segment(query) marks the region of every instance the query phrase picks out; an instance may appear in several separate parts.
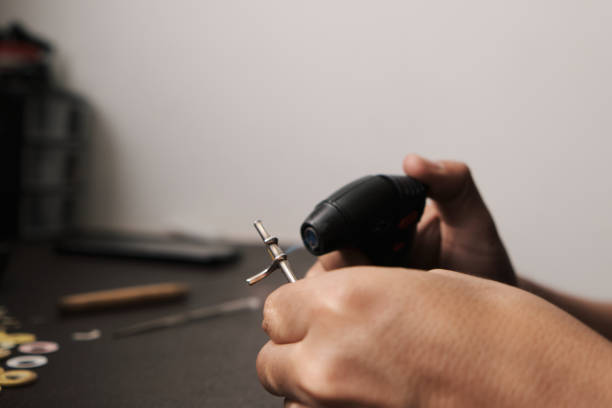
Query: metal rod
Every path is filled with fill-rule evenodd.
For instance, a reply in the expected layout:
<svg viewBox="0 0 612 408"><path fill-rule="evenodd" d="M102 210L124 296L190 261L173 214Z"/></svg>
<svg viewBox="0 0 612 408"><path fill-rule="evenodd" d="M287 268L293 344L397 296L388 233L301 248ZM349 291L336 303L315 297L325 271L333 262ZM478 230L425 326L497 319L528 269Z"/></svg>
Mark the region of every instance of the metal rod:
<svg viewBox="0 0 612 408"><path fill-rule="evenodd" d="M259 308L261 304L261 300L256 297L248 297L191 310L183 313L166 316L140 323L127 327L118 330L113 333L113 337L125 337L133 335L171 327L196 321L245 310L254 310Z"/></svg>
<svg viewBox="0 0 612 408"><path fill-rule="evenodd" d="M291 283L295 282L296 280L295 276L292 270L286 255L278 244L278 239L275 237L270 235L263 225L261 221L259 220L254 222L254 226L264 243L269 254L273 261L269 267L263 271L247 279L247 284L252 285L265 278L278 268L282 270L287 280Z"/></svg>

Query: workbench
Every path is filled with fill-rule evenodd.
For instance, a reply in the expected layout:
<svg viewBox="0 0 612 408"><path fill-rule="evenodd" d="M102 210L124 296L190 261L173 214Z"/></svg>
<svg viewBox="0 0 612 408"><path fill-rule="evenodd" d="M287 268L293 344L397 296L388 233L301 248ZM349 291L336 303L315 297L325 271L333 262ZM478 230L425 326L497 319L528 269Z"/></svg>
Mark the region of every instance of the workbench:
<svg viewBox="0 0 612 408"><path fill-rule="evenodd" d="M115 339L111 334L116 329L159 317L225 301L253 295L263 299L276 288L287 282L279 271L251 288L244 279L269 266L270 259L263 245L241 246L241 258L232 263L211 266L57 254L50 245L32 245L20 244L15 247L0 282L0 303L23 324L19 331L34 333L39 340L56 341L60 346L59 351L48 355L48 365L33 369L40 377L34 384L18 388L3 388L0 392L0 406L16 408L29 407L148 407L282 407L282 400L267 393L259 383L255 368L255 361L259 349L268 340L261 328L261 311L247 311L130 337ZM58 297L68 294L167 281L183 282L190 285L192 291L186 300L123 310L97 312L93 314L63 315L57 311L56 304ZM305 251L296 251L289 256L297 276L301 278L314 258ZM98 328L103 333L99 339L90 341L74 341L71 333Z"/></svg>

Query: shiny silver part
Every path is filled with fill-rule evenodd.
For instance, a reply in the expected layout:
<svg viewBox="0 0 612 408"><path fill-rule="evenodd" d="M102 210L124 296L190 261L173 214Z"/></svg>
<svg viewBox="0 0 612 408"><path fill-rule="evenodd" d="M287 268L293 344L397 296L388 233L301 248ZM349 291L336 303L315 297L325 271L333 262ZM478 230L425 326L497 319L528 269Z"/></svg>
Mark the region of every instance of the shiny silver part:
<svg viewBox="0 0 612 408"><path fill-rule="evenodd" d="M268 245L277 244L278 244L278 238L274 236L270 236L264 240L264 244Z"/></svg>
<svg viewBox="0 0 612 408"><path fill-rule="evenodd" d="M268 252L273 261L270 266L263 271L251 277L246 280L249 285L253 285L269 275L277 269L281 269L289 282L292 283L296 281L296 279L288 260L287 256L278 244L278 238L269 234L259 219L254 224L254 226L266 246Z"/></svg>
<svg viewBox="0 0 612 408"><path fill-rule="evenodd" d="M92 330L84 332L76 332L72 333L72 339L76 341L90 341L95 340L101 337L101 331L98 329L92 329Z"/></svg>
<svg viewBox="0 0 612 408"><path fill-rule="evenodd" d="M275 257L271 265L263 271L247 279L247 284L252 285L263 279L269 275L277 269L280 268L280 261L287 261L287 255L284 253L276 257Z"/></svg>
<svg viewBox="0 0 612 408"><path fill-rule="evenodd" d="M40 367L46 365L48 361L47 357L40 355L24 355L20 356L14 357L6 361L6 366L11 368L18 369L23 369Z"/></svg>
<svg viewBox="0 0 612 408"><path fill-rule="evenodd" d="M191 310L183 313L167 316L137 324L117 330L113 333L114 337L125 337L161 329L172 327L179 325L214 317L228 314L246 310L255 310L261 308L261 300L256 297L247 297L225 302L218 304Z"/></svg>
<svg viewBox="0 0 612 408"><path fill-rule="evenodd" d="M250 285L252 285L258 282L266 277L274 271L269 268L268 268L263 271L246 279L246 282Z"/></svg>

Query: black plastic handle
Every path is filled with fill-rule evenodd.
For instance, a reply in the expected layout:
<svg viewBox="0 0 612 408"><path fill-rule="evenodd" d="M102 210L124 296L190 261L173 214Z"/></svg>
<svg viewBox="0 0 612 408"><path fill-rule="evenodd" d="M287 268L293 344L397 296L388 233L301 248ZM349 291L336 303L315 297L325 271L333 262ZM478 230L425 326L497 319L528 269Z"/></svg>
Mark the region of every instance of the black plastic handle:
<svg viewBox="0 0 612 408"><path fill-rule="evenodd" d="M314 255L321 255L338 249L355 248L365 253L375 265L404 265L411 247L417 224L423 214L427 189L425 185L414 179L407 176L389 175L371 175L360 178L346 185L318 204L301 226L301 236L307 249Z"/></svg>

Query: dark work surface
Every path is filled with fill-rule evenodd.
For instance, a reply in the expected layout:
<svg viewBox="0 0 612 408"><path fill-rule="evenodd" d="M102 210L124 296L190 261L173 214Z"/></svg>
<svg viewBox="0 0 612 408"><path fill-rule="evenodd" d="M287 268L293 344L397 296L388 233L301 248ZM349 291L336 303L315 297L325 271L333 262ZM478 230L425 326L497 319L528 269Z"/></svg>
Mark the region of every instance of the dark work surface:
<svg viewBox="0 0 612 408"><path fill-rule="evenodd" d="M48 246L21 246L16 248L1 280L0 301L23 324L19 331L34 333L38 339L58 342L61 350L48 355L49 363L45 366L33 369L39 376L37 383L19 388L3 388L0 394L0 407L282 407L282 400L268 394L259 384L255 369L255 361L258 350L268 339L261 329L261 311L243 312L172 328L120 339L110 337L113 330L139 322L193 308L253 295L263 299L277 287L286 282L280 271L251 288L244 282L245 278L265 268L271 262L263 245L242 248L243 259L231 264L210 267L56 254ZM191 294L185 301L126 310L71 316L59 315L55 305L58 297L66 294L153 283L165 281L187 282L191 287ZM306 251L296 251L289 256L297 276L302 276L313 259ZM74 331L87 331L95 328L102 330L102 336L99 340L78 342L70 339Z"/></svg>

